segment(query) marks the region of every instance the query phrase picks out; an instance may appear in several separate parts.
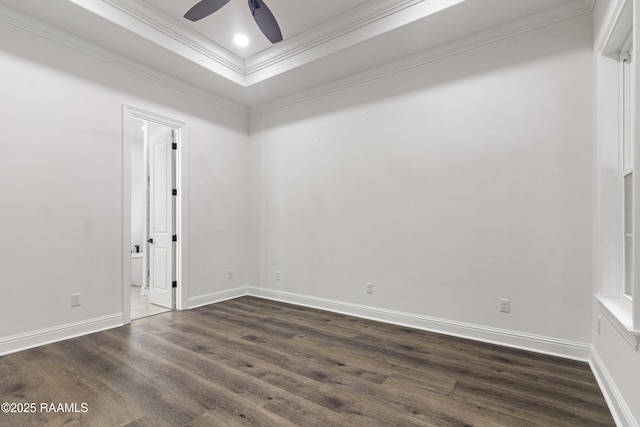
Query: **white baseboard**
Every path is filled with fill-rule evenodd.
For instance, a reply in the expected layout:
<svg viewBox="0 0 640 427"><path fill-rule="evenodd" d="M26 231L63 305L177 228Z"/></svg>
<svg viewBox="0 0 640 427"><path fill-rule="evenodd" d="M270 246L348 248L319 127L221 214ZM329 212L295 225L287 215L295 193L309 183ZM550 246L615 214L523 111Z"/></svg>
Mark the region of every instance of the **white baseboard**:
<svg viewBox="0 0 640 427"><path fill-rule="evenodd" d="M255 287L240 287L188 298L188 309L194 308L248 295L360 317L474 340L584 361L591 361L591 345L582 343L471 324L379 308L348 303L287 292ZM0 339L0 355L6 354L108 329L123 326L123 314L116 314L12 336Z"/></svg>
<svg viewBox="0 0 640 427"><path fill-rule="evenodd" d="M113 328L118 327L123 325L123 313L115 314L81 321L11 336L0 339L0 356L11 353L72 338Z"/></svg>
<svg viewBox="0 0 640 427"><path fill-rule="evenodd" d="M639 423L634 417L631 411L617 387L601 358L594 347L591 348L591 356L589 363L614 419L617 426L639 427Z"/></svg>
<svg viewBox="0 0 640 427"><path fill-rule="evenodd" d="M582 361L590 361L591 344L577 342L507 330L454 321L355 304L256 287L248 287L248 295L355 316L383 322L405 326L479 341Z"/></svg>
<svg viewBox="0 0 640 427"><path fill-rule="evenodd" d="M237 288L231 289L212 293L188 298L187 309L192 309L206 305L215 303L247 295L248 290L247 287L239 287Z"/></svg>
<svg viewBox="0 0 640 427"><path fill-rule="evenodd" d="M640 427L596 350L589 344L570 341L442 319L338 301L257 287L240 287L190 298L187 306L190 309L247 295L365 318L469 339L588 362L618 426ZM0 338L0 356L11 353L117 327L123 326L123 313L110 315L12 336Z"/></svg>

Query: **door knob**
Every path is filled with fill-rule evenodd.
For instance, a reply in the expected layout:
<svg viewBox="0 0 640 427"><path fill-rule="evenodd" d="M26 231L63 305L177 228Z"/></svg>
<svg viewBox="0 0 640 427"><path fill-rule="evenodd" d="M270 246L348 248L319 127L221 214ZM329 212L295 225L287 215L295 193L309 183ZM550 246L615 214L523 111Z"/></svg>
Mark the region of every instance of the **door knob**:
<svg viewBox="0 0 640 427"><path fill-rule="evenodd" d="M152 244L154 243L153 238L150 238L146 241L151 244Z"/></svg>

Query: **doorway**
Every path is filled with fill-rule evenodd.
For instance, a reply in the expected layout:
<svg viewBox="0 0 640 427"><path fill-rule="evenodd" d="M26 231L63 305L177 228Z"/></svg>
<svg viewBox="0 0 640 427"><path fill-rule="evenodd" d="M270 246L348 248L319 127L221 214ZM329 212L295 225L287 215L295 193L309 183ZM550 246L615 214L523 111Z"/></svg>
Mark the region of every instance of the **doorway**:
<svg viewBox="0 0 640 427"><path fill-rule="evenodd" d="M173 236L178 236L175 232L175 199L173 195L175 190L175 151L172 144L177 144L176 130L170 127L145 120L134 118L142 134L132 140L131 153L131 245L132 249L131 272L131 320L172 310L175 306L175 294L173 288L175 281L175 253Z"/></svg>
<svg viewBox="0 0 640 427"><path fill-rule="evenodd" d="M182 298L184 287L182 267L184 255L182 238L184 195L181 196L183 186L182 161L186 129L185 124L160 116L125 106L123 118L123 188L124 193L123 214L124 218L123 235L123 323L128 324L131 320L185 307Z"/></svg>

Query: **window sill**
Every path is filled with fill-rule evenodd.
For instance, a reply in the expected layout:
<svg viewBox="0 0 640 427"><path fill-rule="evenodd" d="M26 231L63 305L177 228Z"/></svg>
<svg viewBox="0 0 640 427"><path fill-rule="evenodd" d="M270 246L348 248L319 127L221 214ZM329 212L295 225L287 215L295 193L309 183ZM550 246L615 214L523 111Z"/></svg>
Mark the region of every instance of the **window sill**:
<svg viewBox="0 0 640 427"><path fill-rule="evenodd" d="M599 303L601 308L601 311L618 331L633 348L638 351L640 344L640 331L633 328L632 312L630 306L627 302L617 298L604 297L604 296L596 294L595 297Z"/></svg>

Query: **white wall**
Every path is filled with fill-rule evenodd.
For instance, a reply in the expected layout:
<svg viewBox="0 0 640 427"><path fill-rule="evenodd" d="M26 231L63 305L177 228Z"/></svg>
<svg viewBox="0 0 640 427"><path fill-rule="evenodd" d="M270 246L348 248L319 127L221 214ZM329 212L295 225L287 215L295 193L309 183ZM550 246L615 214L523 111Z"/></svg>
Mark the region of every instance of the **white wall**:
<svg viewBox="0 0 640 427"><path fill-rule="evenodd" d="M621 201L620 186L620 153L616 143L618 135L618 86L617 81L619 69L616 62L601 55L598 49L611 14L618 2L613 0L598 0L593 15L595 47L593 52L596 76L597 106L594 123L596 137L594 150L597 168L594 177L595 196L594 205L594 228L598 243L597 250L594 254L594 267L595 277L593 291L606 296L618 296L620 292L619 285L622 281L620 264L621 254L621 240L618 235L621 225L620 205ZM640 425L640 353L633 348L616 328L604 309L594 300L592 314L593 349L594 355L593 360L605 393L610 401L614 415L620 425ZM599 318L600 324L600 331L595 327Z"/></svg>
<svg viewBox="0 0 640 427"><path fill-rule="evenodd" d="M246 117L228 111L44 38L2 22L0 26L0 79L1 85L0 110L3 126L3 137L0 143L0 175L4 186L0 219L4 225L0 255L2 273L0 307L0 347L6 351L18 337L39 339L52 329L82 325L104 318L115 320L122 317L122 232L123 226L122 115L123 103L186 122L189 132L189 251L188 274L190 282L189 298L229 288L225 270L234 268L236 283L246 284L247 268L248 144ZM70 294L82 292L82 306L70 308Z"/></svg>
<svg viewBox="0 0 640 427"><path fill-rule="evenodd" d="M257 267L250 282L263 290L309 296L318 301L326 299L354 306L368 306L578 343L587 348L591 340L591 182L592 164L590 119L592 108L591 20L588 14L392 75L251 118L256 203L253 230L260 234L254 253ZM498 313L498 298L511 299L511 314ZM367 296L365 283L372 280L376 293ZM281 271L281 281L275 281L275 270Z"/></svg>
<svg viewBox="0 0 640 427"><path fill-rule="evenodd" d="M7 24L0 22L0 114L3 119L3 137L0 143L0 171L4 189L0 219L5 226L1 246L0 350L9 348L15 337L38 337L37 333L106 317L119 318L122 310L122 104L126 104L187 122L189 139L189 300L192 306L204 303L248 283L263 289L343 302L347 306L366 306L588 345L591 341L615 388L640 420L640 358L604 319L600 334L591 335L599 309L591 307L592 197L592 96L591 23L586 16L552 25L432 63L251 118L252 134L248 139L246 118ZM498 299L511 298L512 313L498 314ZM70 308L70 293L82 292L82 307ZM600 0L596 8L596 31L601 10L612 2ZM369 280L375 283L374 295L364 293ZM234 270L234 280L227 279L227 270ZM273 280L277 269L282 280Z"/></svg>

